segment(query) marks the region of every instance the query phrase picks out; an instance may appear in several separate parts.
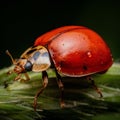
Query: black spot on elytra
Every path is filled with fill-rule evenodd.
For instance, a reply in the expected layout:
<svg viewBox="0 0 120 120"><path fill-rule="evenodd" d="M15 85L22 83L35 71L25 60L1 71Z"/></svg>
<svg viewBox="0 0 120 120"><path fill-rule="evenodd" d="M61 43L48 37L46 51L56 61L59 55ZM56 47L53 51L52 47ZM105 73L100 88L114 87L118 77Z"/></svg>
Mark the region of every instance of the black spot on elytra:
<svg viewBox="0 0 120 120"><path fill-rule="evenodd" d="M89 68L85 65L84 64L82 68L84 69L82 70L87 70Z"/></svg>

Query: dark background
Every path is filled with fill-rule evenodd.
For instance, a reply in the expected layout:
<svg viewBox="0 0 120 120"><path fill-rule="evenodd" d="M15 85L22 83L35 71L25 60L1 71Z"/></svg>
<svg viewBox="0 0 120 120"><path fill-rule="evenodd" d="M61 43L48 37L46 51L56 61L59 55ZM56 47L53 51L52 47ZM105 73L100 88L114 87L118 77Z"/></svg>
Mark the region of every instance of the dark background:
<svg viewBox="0 0 120 120"><path fill-rule="evenodd" d="M39 2L35 0L5 0L1 0L0 3L0 30L1 28L0 37L0 68L6 67L12 64L9 58L5 53L5 50L9 50L16 59L16 57L18 58L22 52L33 44L35 39L39 36L48 31L55 28L66 25L82 25L90 28L94 30L100 34L103 37L110 47L113 54L113 56L115 60L119 58L120 58L120 29L119 31L120 25L120 6L119 1L111 0L107 1L103 0L72 0L39 0Z"/></svg>

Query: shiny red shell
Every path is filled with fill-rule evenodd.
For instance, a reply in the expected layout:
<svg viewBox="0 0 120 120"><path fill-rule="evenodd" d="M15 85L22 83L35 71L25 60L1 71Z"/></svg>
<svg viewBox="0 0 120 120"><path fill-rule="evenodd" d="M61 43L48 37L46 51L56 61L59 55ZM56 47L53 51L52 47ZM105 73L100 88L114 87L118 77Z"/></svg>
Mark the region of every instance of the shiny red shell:
<svg viewBox="0 0 120 120"><path fill-rule="evenodd" d="M47 47L48 50L54 63L57 70L61 73L68 76L79 77L88 75L92 74L106 71L111 66L113 62L112 60L112 56L109 48L101 36L97 34L97 33L90 29L82 26L64 26L66 27L61 27L46 33L36 39L34 46L36 46L41 45Z"/></svg>

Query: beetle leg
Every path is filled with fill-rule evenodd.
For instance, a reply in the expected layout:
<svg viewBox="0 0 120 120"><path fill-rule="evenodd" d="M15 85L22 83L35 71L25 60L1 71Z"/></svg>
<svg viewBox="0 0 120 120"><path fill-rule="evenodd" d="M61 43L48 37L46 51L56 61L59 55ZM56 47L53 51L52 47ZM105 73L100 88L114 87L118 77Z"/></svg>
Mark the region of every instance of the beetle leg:
<svg viewBox="0 0 120 120"><path fill-rule="evenodd" d="M29 75L26 73L24 73L25 79L23 78L19 78L20 80L20 82L25 82L30 80Z"/></svg>
<svg viewBox="0 0 120 120"><path fill-rule="evenodd" d="M37 100L37 99L39 96L44 90L47 86L48 82L48 76L46 71L43 71L42 74L43 85L42 86L38 92L36 94L34 98L34 102L33 107L34 105L34 109L36 112Z"/></svg>
<svg viewBox="0 0 120 120"><path fill-rule="evenodd" d="M29 81L30 79L28 74L26 73L24 73L26 79L23 80L25 81Z"/></svg>
<svg viewBox="0 0 120 120"><path fill-rule="evenodd" d="M100 98L103 97L101 90L96 86L94 79L91 78L91 76L87 76L87 79L90 80L93 87L97 92L100 96Z"/></svg>
<svg viewBox="0 0 120 120"><path fill-rule="evenodd" d="M60 89L61 94L60 99L60 104L61 108L64 108L65 107L64 98L63 100L64 89L64 85L63 85L61 76L60 76L57 71L56 69L57 82L58 86Z"/></svg>
<svg viewBox="0 0 120 120"><path fill-rule="evenodd" d="M30 79L27 73L24 73L25 77L25 79L21 78L21 75L23 74L18 74L15 78L14 80L16 81L19 80L22 82L29 81Z"/></svg>
<svg viewBox="0 0 120 120"><path fill-rule="evenodd" d="M9 75L13 73L15 71L11 70L10 70L6 73Z"/></svg>
<svg viewBox="0 0 120 120"><path fill-rule="evenodd" d="M21 74L18 74L15 78L14 80L16 81L20 79L21 79Z"/></svg>

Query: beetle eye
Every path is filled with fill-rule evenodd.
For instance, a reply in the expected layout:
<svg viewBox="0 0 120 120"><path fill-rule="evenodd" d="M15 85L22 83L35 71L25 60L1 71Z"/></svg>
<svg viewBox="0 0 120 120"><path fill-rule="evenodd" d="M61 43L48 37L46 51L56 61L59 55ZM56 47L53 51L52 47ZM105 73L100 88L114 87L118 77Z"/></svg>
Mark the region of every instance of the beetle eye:
<svg viewBox="0 0 120 120"><path fill-rule="evenodd" d="M32 70L32 66L33 66L31 62L29 61L27 61L24 67L26 71L31 71Z"/></svg>

